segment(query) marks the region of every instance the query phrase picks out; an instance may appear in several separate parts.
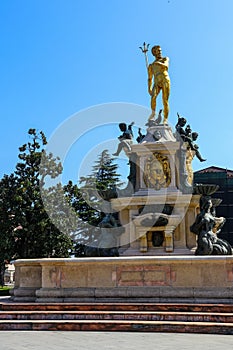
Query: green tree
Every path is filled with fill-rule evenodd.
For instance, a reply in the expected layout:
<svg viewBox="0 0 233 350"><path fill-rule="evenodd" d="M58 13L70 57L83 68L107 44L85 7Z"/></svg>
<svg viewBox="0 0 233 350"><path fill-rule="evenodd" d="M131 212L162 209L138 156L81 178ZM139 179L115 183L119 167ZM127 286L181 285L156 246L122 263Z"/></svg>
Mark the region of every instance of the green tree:
<svg viewBox="0 0 233 350"><path fill-rule="evenodd" d="M108 151L104 150L100 155L93 166L91 174L84 177L80 178L80 187L71 183L65 188L73 206L78 214L80 219L80 223L74 239L76 243L76 247L77 255L83 255L82 246L87 245L91 245L92 242L95 241L99 234L99 229L98 225L105 215L110 209L109 199L117 197L117 188L123 184L120 180L120 174L117 173L118 165L114 163L114 158L110 157Z"/></svg>
<svg viewBox="0 0 233 350"><path fill-rule="evenodd" d="M117 173L118 165L114 162L114 158L112 158L107 150L105 150L101 152L101 153L93 166L91 174L86 177L84 177L80 178L80 183L84 183L84 186L88 187L91 183L91 186L101 191L110 190L118 186L119 187L123 184L120 180L120 175L121 174Z"/></svg>
<svg viewBox="0 0 233 350"><path fill-rule="evenodd" d="M15 251L15 242L16 232L22 228L17 222L15 218L15 194L17 190L16 178L12 173L10 176L6 175L0 180L0 285L4 285L4 279L5 265L11 260L14 255Z"/></svg>
<svg viewBox="0 0 233 350"><path fill-rule="evenodd" d="M30 141L19 148L19 161L16 166L15 174L10 177L5 177L2 181L2 188L9 188L9 185L6 186L6 180L11 181L11 185L14 189L14 193L7 191L8 198L5 204L8 212L12 212L14 216L14 226L21 228L16 230L13 229L14 251L13 258L31 258L54 257L69 257L69 251L72 247L72 242L69 236L61 232L51 221L45 209L41 196L40 182L47 176L54 178L61 173L62 167L57 158L54 158L52 154L46 155L43 149L47 142L45 136L42 131L38 133L34 128L28 131ZM11 237L9 232L12 230L12 220L8 219L8 223L5 227L1 226L1 232ZM47 190L50 195L57 191L57 188L53 187ZM43 167L41 167L41 159L42 155L47 160L43 162ZM2 190L1 198L2 202L4 198Z"/></svg>

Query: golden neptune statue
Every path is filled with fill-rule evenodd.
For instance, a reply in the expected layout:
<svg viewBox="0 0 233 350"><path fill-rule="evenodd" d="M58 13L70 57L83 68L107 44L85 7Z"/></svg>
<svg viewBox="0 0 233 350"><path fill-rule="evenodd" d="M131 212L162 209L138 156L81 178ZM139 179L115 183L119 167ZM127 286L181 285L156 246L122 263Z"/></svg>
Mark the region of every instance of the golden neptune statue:
<svg viewBox="0 0 233 350"><path fill-rule="evenodd" d="M151 50L152 54L156 59L150 64L148 64L147 53L149 44L144 43L142 48L140 47L142 51L145 55L146 60L146 64L148 72L148 91L151 97L151 114L148 119L148 122L152 121L156 115L156 100L158 95L162 90L163 112L164 117L163 124L167 124L169 111L169 105L168 101L170 93L170 79L168 73L169 61L169 57L162 57L162 53L160 45L153 46Z"/></svg>

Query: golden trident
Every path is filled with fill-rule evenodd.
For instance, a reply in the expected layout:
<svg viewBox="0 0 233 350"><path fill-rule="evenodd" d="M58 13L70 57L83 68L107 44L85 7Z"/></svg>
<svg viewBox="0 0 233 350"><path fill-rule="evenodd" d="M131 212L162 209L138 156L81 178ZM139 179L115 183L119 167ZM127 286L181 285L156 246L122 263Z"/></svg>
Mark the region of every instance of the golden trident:
<svg viewBox="0 0 233 350"><path fill-rule="evenodd" d="M144 47L139 47L141 50L145 55L146 66L148 70L149 63L148 65L148 58L147 54L148 50L150 44L146 44L144 41L143 46Z"/></svg>

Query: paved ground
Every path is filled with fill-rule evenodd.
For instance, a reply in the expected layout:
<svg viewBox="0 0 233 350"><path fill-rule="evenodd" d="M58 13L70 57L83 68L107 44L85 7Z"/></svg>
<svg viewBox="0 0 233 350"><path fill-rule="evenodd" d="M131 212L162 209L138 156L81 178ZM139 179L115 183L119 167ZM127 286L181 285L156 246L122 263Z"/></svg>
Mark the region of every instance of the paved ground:
<svg viewBox="0 0 233 350"><path fill-rule="evenodd" d="M149 350L209 350L232 350L233 346L233 336L217 335L184 334L164 333L132 333L116 332L112 333L108 332L55 332L51 331L47 332L41 331L36 332L32 331L0 331L0 350L7 350L80 350Z"/></svg>

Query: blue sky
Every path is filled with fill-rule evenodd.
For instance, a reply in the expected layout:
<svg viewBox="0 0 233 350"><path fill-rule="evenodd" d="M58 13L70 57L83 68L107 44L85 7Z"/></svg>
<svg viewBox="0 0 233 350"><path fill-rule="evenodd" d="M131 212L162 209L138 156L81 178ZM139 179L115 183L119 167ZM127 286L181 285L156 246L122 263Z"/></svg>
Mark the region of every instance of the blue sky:
<svg viewBox="0 0 233 350"><path fill-rule="evenodd" d="M144 58L138 47L145 41L152 45L161 44L163 54L170 58L169 72L171 80L170 111L169 122L173 127L177 122L177 111L186 118L194 130L199 132L198 142L202 154L207 160L204 164L195 159L193 163L194 170L213 165L233 169L233 133L232 105L233 97L233 47L232 43L233 25L232 19L233 9L233 0L119 0L115 1L97 0L0 0L0 83L1 146L0 167L1 175L13 172L17 161L18 147L28 140L27 131L31 127L44 131L48 139L74 114L96 105L120 102L139 105L149 109L150 100L147 90L147 77ZM85 157L95 145L104 144L109 139L115 139L120 134L115 120L111 120L110 114L108 128L98 128L84 140L77 141L64 164L66 178L75 178L79 172L79 167ZM123 113L119 117L119 121L131 122L131 116ZM146 121L143 114L142 119L136 122L143 127ZM80 126L86 121L80 117ZM94 156L88 159L89 164L94 160ZM153 57L149 54L150 62Z"/></svg>

